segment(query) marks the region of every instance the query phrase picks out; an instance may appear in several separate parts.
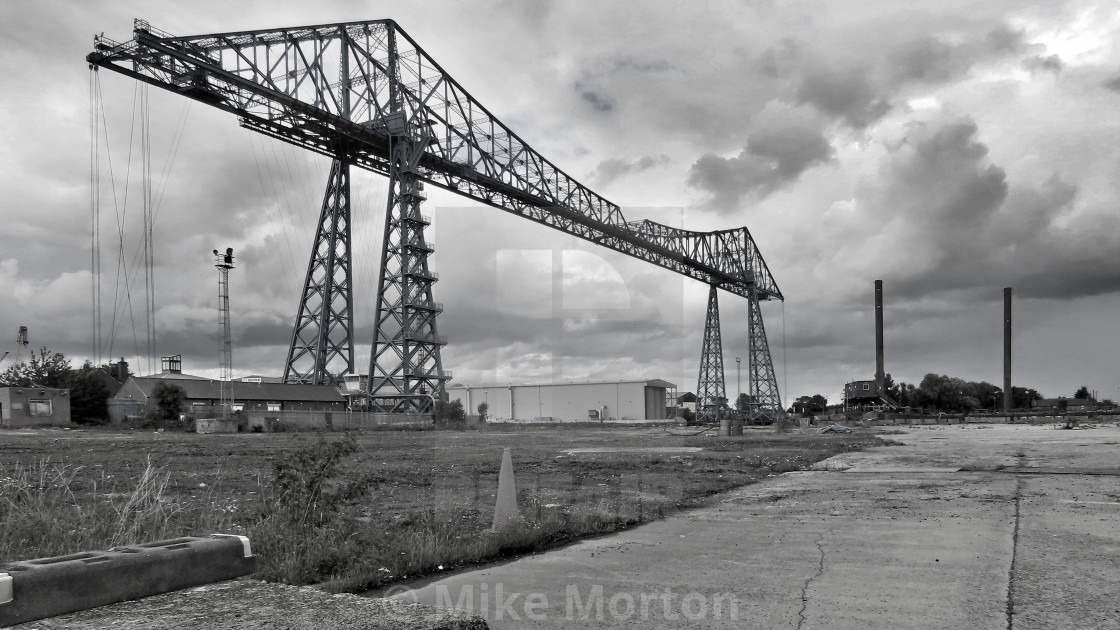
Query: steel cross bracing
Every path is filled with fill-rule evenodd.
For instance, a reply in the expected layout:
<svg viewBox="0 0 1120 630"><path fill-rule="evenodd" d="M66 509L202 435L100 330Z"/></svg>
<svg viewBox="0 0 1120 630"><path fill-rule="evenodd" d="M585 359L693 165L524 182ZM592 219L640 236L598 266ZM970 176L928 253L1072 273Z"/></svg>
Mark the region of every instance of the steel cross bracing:
<svg viewBox="0 0 1120 630"><path fill-rule="evenodd" d="M137 19L132 40L121 44L99 36L87 61L236 114L244 126L331 157L346 155L352 165L391 176L395 156L391 146L397 134L428 137L411 174L417 179L713 285L748 299L753 290L758 300L784 299L747 228L698 233L645 221L628 221L617 206L577 182L526 144L459 85L391 20L386 20L182 37L172 37Z"/></svg>
<svg viewBox="0 0 1120 630"><path fill-rule="evenodd" d="M333 161L295 323L283 377L284 381L289 383L342 385L342 375L353 372L354 367L352 286L350 186L348 165L344 158Z"/></svg>
<svg viewBox="0 0 1120 630"><path fill-rule="evenodd" d="M748 380L749 386L749 399L748 408L751 419L774 420L777 414L783 411L775 373L773 367L765 329L758 299L753 294L748 298L749 352Z"/></svg>
<svg viewBox="0 0 1120 630"><path fill-rule="evenodd" d="M718 303L718 294L716 285L710 287L706 316L696 397L696 420L701 423L718 422L721 410L726 406L725 383Z"/></svg>

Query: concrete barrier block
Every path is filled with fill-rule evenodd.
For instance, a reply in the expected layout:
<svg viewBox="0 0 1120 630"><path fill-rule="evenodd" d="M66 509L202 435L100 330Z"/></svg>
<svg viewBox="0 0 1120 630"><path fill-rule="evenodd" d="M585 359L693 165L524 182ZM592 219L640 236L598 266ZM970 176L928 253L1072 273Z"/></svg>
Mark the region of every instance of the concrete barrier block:
<svg viewBox="0 0 1120 630"><path fill-rule="evenodd" d="M207 537L185 537L101 551L85 552L0 565L0 626L6 626L239 577L253 573L257 567L247 537L215 534Z"/></svg>

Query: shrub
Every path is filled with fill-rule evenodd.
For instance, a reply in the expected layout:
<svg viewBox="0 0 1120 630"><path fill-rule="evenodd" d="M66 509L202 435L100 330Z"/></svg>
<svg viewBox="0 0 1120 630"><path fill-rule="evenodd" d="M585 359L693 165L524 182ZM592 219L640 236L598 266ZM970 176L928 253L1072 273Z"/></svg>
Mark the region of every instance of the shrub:
<svg viewBox="0 0 1120 630"><path fill-rule="evenodd" d="M461 400L450 401L436 401L433 413L433 418L436 423L465 423L466 419L466 414Z"/></svg>
<svg viewBox="0 0 1120 630"><path fill-rule="evenodd" d="M367 475L352 476L343 467L358 449L355 438L348 434L340 440L328 443L322 434L317 442L296 452L293 456L274 462L272 483L262 488L256 523L252 528L251 539L260 542L262 565L257 576L262 579L293 584L305 584L334 580L353 571L353 565L360 563L363 555L358 522L346 513L350 504L365 494L372 483Z"/></svg>

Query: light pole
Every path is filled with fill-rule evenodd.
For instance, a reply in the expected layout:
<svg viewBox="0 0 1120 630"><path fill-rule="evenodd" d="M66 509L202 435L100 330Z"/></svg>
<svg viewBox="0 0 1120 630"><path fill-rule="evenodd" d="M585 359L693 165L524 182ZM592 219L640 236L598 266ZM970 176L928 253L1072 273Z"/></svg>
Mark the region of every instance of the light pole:
<svg viewBox="0 0 1120 630"><path fill-rule="evenodd" d="M220 324L222 329L223 341L221 356L220 401L223 419L228 419L233 402L232 381L232 346L231 341L228 278L229 271L234 268L234 258L232 248L227 248L224 254L216 250L212 250L215 257L215 266L219 271L219 307L221 319Z"/></svg>
<svg viewBox="0 0 1120 630"><path fill-rule="evenodd" d="M737 378L737 389L736 408L738 408L739 402L742 394L741 389L741 369L740 371L741 357L735 357L736 364Z"/></svg>

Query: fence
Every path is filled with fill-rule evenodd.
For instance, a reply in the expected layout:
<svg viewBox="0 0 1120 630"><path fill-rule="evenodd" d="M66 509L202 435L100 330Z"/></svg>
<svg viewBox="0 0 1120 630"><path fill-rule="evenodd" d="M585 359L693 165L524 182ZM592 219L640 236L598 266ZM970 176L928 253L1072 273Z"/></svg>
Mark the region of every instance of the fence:
<svg viewBox="0 0 1120 630"><path fill-rule="evenodd" d="M278 411L250 410L242 412L242 430L250 432L271 432L289 430L369 430L381 428L426 428L432 426L434 420L429 416L341 411Z"/></svg>

